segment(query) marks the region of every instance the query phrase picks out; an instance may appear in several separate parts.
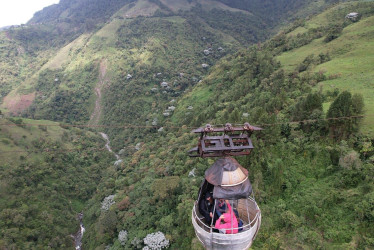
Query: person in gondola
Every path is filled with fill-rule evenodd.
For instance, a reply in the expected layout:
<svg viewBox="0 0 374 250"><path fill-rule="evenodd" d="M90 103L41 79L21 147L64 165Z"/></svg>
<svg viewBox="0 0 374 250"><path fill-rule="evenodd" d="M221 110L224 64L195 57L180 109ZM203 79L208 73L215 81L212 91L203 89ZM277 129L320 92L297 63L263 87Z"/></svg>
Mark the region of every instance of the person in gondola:
<svg viewBox="0 0 374 250"><path fill-rule="evenodd" d="M240 219L238 211L235 209L234 208L234 213L236 217L238 224L238 230L239 232L243 231L243 225L244 225L242 220Z"/></svg>
<svg viewBox="0 0 374 250"><path fill-rule="evenodd" d="M218 219L220 217L221 217L222 214L226 212L227 209L226 202L224 199L217 199L216 202L216 211Z"/></svg>
<svg viewBox="0 0 374 250"><path fill-rule="evenodd" d="M223 199L217 199L216 202L216 211L218 218L222 216L221 215L225 213L227 209L226 201ZM239 218L239 214L237 210L234 208L233 210L237 220L238 224L239 232L243 230L243 223L241 219Z"/></svg>
<svg viewBox="0 0 374 250"><path fill-rule="evenodd" d="M212 224L212 220L213 220L213 224L216 220L217 216L213 215L214 211L214 200L211 193L209 192L207 192L204 198L200 200L199 205L199 211L202 216L204 216L205 220L205 223L210 226Z"/></svg>
<svg viewBox="0 0 374 250"><path fill-rule="evenodd" d="M216 221L215 225L215 229L218 229L221 233L230 234L234 234L238 233L238 222L235 213L234 213L230 204L227 200L226 203L226 204L228 208L228 211L220 216L218 220Z"/></svg>

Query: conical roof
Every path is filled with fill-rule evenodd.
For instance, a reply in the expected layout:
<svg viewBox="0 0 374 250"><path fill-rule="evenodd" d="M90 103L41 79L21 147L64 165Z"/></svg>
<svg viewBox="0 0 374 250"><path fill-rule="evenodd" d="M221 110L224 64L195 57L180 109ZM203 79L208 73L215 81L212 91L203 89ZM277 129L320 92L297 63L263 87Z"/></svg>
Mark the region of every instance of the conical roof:
<svg viewBox="0 0 374 250"><path fill-rule="evenodd" d="M213 194L213 198L234 199L246 198L250 195L252 191L252 187L248 178L248 171L244 168L234 159L230 157L226 157L217 160L205 173L205 178L210 184L214 185Z"/></svg>
<svg viewBox="0 0 374 250"><path fill-rule="evenodd" d="M205 173L205 179L210 183L215 186L221 185L222 186L233 186L238 185L244 182L248 177L248 171L244 168L234 159L230 157L226 157L217 160Z"/></svg>

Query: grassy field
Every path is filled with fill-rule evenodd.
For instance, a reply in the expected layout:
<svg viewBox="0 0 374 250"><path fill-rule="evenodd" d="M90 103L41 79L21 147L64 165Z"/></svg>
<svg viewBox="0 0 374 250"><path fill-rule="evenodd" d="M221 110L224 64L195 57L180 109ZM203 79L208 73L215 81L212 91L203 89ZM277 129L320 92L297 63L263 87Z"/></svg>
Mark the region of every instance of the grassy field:
<svg viewBox="0 0 374 250"><path fill-rule="evenodd" d="M153 15L156 10L159 9L157 5L146 0L140 0L142 1L137 1L136 4L128 4L118 11L114 16L116 16L124 18L132 18L140 15L145 16L149 16Z"/></svg>
<svg viewBox="0 0 374 250"><path fill-rule="evenodd" d="M204 87L202 82L191 92L186 94L183 99L179 102L177 108L175 112L175 115L172 116L172 123L177 123L178 120L182 120L184 116L188 115L190 113L194 114L199 113L201 112L200 105L200 104L205 102L213 95L213 91L209 90L208 88ZM189 105L190 106L194 107L193 108L192 110L188 110Z"/></svg>
<svg viewBox="0 0 374 250"><path fill-rule="evenodd" d="M83 35L79 37L72 42L67 45L60 50L59 50L57 54L43 66L41 70L47 69L48 68L53 70L62 68L64 64L66 64L70 62L78 52L77 51L83 47L87 41L89 37L89 35L87 34L83 34Z"/></svg>
<svg viewBox="0 0 374 250"><path fill-rule="evenodd" d="M343 31L340 37L328 43L324 42L324 37L319 39L314 40L308 45L281 54L277 58L288 72L293 70L308 56L312 54L317 55L320 53L329 53L331 60L312 69L315 72L323 71L328 75L336 75L336 79L320 82L316 89L322 88L324 92L337 88L341 91L348 90L354 93L359 93L364 96L365 104L365 116L363 123L362 132L374 135L374 69L374 45L373 41L374 35L374 17L373 16L361 20L346 27ZM324 14L317 16L308 23L305 27L315 27L327 21L326 12ZM297 28L294 32L303 32L305 28Z"/></svg>
<svg viewBox="0 0 374 250"><path fill-rule="evenodd" d="M41 138L47 138L53 142L60 141L63 134L64 129L60 127L57 123L45 120L40 120L22 119L22 123L18 126L13 122L6 119L1 119L0 122L1 126L0 127L0 149L1 159L2 163L20 163L24 157L37 158L36 154L30 154L25 151L33 151L33 143ZM14 151L21 151L18 153L10 153ZM47 125L45 126L36 126L39 124ZM20 118L14 118L14 121L16 121Z"/></svg>

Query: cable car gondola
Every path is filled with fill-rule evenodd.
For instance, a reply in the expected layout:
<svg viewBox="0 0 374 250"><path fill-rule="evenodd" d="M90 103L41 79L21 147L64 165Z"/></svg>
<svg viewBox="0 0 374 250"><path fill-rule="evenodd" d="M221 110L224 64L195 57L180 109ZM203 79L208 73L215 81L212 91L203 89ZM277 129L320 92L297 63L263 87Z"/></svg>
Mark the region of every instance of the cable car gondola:
<svg viewBox="0 0 374 250"><path fill-rule="evenodd" d="M247 249L250 247L258 232L261 224L261 212L252 194L252 187L248 177L248 171L244 168L231 156L246 155L250 154L253 147L250 137L253 131L262 129L250 125L247 123L242 127L234 127L230 124L226 124L225 128L214 128L209 124L204 128L200 128L193 131L195 133L201 133L198 146L188 152L191 157L220 157L205 173L205 178L199 190L198 200L195 203L192 210L192 222L197 237L206 249L223 249L238 250ZM212 218L207 217L202 210L201 205L210 202L213 210L210 216ZM224 206L225 212L221 219L217 216L221 204ZM224 134L211 136L212 133L224 133ZM223 222L226 228L222 230L222 222Z"/></svg>

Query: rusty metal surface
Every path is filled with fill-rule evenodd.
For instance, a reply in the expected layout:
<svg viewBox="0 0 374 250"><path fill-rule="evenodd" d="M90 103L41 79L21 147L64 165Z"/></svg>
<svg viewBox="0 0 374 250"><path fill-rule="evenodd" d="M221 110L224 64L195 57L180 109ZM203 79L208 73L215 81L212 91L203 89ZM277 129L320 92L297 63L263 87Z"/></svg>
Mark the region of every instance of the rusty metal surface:
<svg viewBox="0 0 374 250"><path fill-rule="evenodd" d="M257 127L253 126L248 123L243 124L243 126L237 126L235 127L228 123L223 127L217 128L216 128L213 126L209 124L208 124L204 127L199 128L192 131L194 133L204 133L223 132L231 132L250 131L259 131L264 129Z"/></svg>
<svg viewBox="0 0 374 250"><path fill-rule="evenodd" d="M230 156L249 155L253 147L250 137L253 131L258 131L263 129L251 125L247 123L240 127L234 127L228 123L224 127L218 128L214 128L212 125L208 124L203 128L199 128L192 131L194 133L201 133L199 140L198 146L192 149L188 152L190 157L219 157ZM218 134L220 133L220 135L208 135L213 133Z"/></svg>

